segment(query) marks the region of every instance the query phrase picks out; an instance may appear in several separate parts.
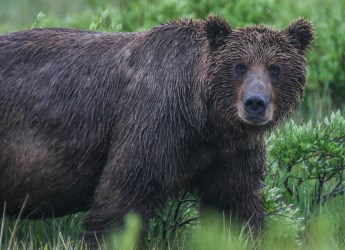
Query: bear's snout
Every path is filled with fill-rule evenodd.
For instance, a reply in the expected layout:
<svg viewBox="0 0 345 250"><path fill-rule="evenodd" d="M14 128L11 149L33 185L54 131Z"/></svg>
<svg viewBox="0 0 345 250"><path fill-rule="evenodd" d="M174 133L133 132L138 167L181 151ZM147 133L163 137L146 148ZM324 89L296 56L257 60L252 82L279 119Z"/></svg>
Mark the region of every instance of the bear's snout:
<svg viewBox="0 0 345 250"><path fill-rule="evenodd" d="M272 93L272 89L270 81L248 81L242 88L242 93L239 100L238 105L238 109L239 117L245 122L252 125L261 125L265 124L271 120L273 116Z"/></svg>
<svg viewBox="0 0 345 250"><path fill-rule="evenodd" d="M238 114L242 121L249 124L254 125L262 125L268 123L273 117L273 107L272 102L273 96L273 90L271 80L269 73L264 65L257 65L253 66L250 66L247 71L243 78L243 82L240 87L238 94L237 101Z"/></svg>
<svg viewBox="0 0 345 250"><path fill-rule="evenodd" d="M270 120L272 119L269 97L263 93L249 93L243 97L242 104L242 113L240 110L240 115L243 120L247 123L254 125L262 125L266 123Z"/></svg>
<svg viewBox="0 0 345 250"><path fill-rule="evenodd" d="M263 95L259 95L253 94L255 95L249 95L245 97L244 98L244 108L246 112L247 112L249 116L255 118L253 119L257 119L263 116L266 110L268 102L268 97Z"/></svg>

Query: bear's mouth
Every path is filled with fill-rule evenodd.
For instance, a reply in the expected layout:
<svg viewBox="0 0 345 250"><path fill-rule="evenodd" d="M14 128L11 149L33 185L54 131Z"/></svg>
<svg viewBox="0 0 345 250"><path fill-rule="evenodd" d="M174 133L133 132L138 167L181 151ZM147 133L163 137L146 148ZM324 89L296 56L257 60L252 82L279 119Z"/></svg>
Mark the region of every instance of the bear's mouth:
<svg viewBox="0 0 345 250"><path fill-rule="evenodd" d="M266 118L267 117L259 116L251 115L247 115L243 120L247 123L251 125L258 126L264 125L266 124L271 120Z"/></svg>

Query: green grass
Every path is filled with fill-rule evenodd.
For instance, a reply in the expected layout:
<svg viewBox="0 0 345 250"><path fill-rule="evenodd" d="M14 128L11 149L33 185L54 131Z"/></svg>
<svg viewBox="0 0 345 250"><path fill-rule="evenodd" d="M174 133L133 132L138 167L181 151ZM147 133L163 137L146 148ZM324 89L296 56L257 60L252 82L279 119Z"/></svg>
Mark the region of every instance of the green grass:
<svg viewBox="0 0 345 250"><path fill-rule="evenodd" d="M337 207L333 205L325 208L312 216L303 223L303 227L297 228L293 223L287 222L286 218L276 218L268 217L267 224L265 229L260 236L255 236L254 233L245 227L239 227L223 220L221 216L211 216L205 219L199 224L188 230L188 238L181 234L177 234L169 240L168 244L163 246L157 242L151 242L147 243L147 249L179 249L183 250L196 249L205 250L212 249L216 250L231 249L323 249L344 249L345 245L344 237L345 221L343 213L345 207L343 203L342 207ZM79 226L81 219L78 214L69 217L45 221L33 221L25 220L18 222L14 238L12 235L15 221L8 220L3 222L5 234L3 237L2 249L87 249L83 240L79 237L82 232ZM126 229L121 233L115 234L110 242L105 245L101 241L99 249L135 249L135 243L138 238L138 231L140 224L138 217L132 215L127 218Z"/></svg>
<svg viewBox="0 0 345 250"><path fill-rule="evenodd" d="M70 249L71 246L74 249L84 249L81 235L83 231L80 226L82 221L83 214L76 214L64 218L44 220L21 220L10 218L3 218L1 224L2 231L1 232L2 247L1 249Z"/></svg>

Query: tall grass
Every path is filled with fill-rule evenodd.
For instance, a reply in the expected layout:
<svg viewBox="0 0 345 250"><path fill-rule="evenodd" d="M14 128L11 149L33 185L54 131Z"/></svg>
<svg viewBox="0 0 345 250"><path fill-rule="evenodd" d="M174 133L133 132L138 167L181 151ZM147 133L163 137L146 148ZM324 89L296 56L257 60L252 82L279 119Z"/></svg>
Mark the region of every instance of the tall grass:
<svg viewBox="0 0 345 250"><path fill-rule="evenodd" d="M292 224L286 222L286 220L273 220L269 218L265 230L258 236L246 226L239 226L224 220L220 215L211 215L207 218L203 218L202 223L195 226L189 230L188 238L178 234L167 243L164 247L156 242L147 242L144 249L178 249L185 250L194 249L207 250L212 249L216 250L231 249L311 249L344 249L345 245L344 236L345 221L341 209L334 207L330 207L319 213L312 216L301 229L296 230ZM24 220L18 222L19 227L10 246L6 236L1 239L3 243L1 249L54 249L58 250L83 249L89 249L80 236L82 232L78 226L82 219L78 217L72 219L68 218L52 219L48 221L30 221ZM102 241L100 242L99 249L119 249L123 250L136 249L138 240L138 234L140 227L140 219L136 216L130 215L127 219L126 226L124 231L113 235L110 241L106 244ZM7 220L0 225L5 227L5 233L12 234L13 225L15 221Z"/></svg>

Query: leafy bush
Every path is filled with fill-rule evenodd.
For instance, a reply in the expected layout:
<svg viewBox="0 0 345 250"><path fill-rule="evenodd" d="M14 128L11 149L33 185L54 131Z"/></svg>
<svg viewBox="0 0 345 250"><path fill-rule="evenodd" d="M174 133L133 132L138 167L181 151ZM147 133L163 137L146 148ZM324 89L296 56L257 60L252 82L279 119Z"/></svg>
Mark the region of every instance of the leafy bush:
<svg viewBox="0 0 345 250"><path fill-rule="evenodd" d="M283 185L287 197L296 204L304 204L304 209L312 209L321 203L324 203L335 197L344 195L345 187L344 175L345 165L345 120L339 111L336 113L332 113L330 118L326 117L323 123L318 122L314 127L311 121L303 125L296 125L292 120L281 129L272 134L268 140L269 147L268 148L269 157L268 163L270 167L269 171L274 179L273 186Z"/></svg>

